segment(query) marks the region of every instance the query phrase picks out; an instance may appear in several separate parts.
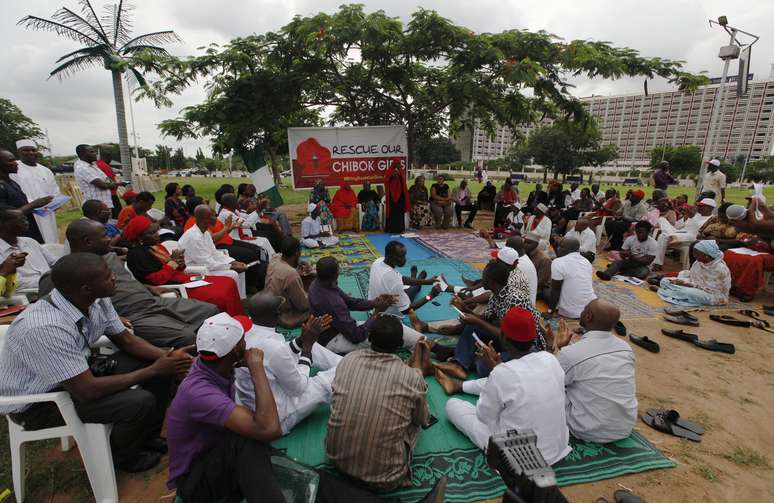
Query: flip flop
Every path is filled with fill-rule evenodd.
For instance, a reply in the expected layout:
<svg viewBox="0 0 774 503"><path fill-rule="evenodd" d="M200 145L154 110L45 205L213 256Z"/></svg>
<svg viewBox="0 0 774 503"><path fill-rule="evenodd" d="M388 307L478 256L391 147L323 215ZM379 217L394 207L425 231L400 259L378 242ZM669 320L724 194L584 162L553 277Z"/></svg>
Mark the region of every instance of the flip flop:
<svg viewBox="0 0 774 503"><path fill-rule="evenodd" d="M698 318L686 314L680 315L668 315L666 314L663 316L664 320L677 324L692 326L699 326Z"/></svg>
<svg viewBox="0 0 774 503"><path fill-rule="evenodd" d="M668 306L663 308L663 312L667 314L674 315L689 314L694 311L698 311L701 309L691 308L687 308L680 306Z"/></svg>
<svg viewBox="0 0 774 503"><path fill-rule="evenodd" d="M660 353L660 347L657 342L653 341L646 336L641 337L633 334L629 334L629 339L635 344L651 352L656 353Z"/></svg>
<svg viewBox="0 0 774 503"><path fill-rule="evenodd" d="M750 317L757 321L752 324L758 323L766 327L770 327L770 323L765 320L760 318L760 314L753 310L739 310L738 312L743 315Z"/></svg>
<svg viewBox="0 0 774 503"><path fill-rule="evenodd" d="M693 334L685 332L682 330L674 330L662 329L661 332L666 336L674 338L693 343L698 340L698 335Z"/></svg>
<svg viewBox="0 0 774 503"><path fill-rule="evenodd" d="M674 423L678 426L694 432L699 435L703 435L705 431L704 427L694 422L682 418L676 410L670 409L670 410L655 408L649 408L646 412L647 415L654 416L661 414L666 414L670 419Z"/></svg>
<svg viewBox="0 0 774 503"><path fill-rule="evenodd" d="M710 319L714 321L732 326L736 326L749 328L749 327L753 326L753 322L745 320L740 320L732 316L726 315L710 315Z"/></svg>
<svg viewBox="0 0 774 503"><path fill-rule="evenodd" d="M626 490L618 490L614 492L615 503L645 503L645 500L635 495L631 492Z"/></svg>
<svg viewBox="0 0 774 503"><path fill-rule="evenodd" d="M617 334L625 337L627 334L627 330L624 324L620 321L618 321L615 326L614 329Z"/></svg>
<svg viewBox="0 0 774 503"><path fill-rule="evenodd" d="M710 340L705 341L699 340L694 341L694 345L707 350L726 353L731 354L735 354L735 347L733 344L720 342L714 339Z"/></svg>
<svg viewBox="0 0 774 503"><path fill-rule="evenodd" d="M680 438L684 438L696 442L701 442L702 437L692 431L679 426L670 421L668 415L657 415L653 416L645 414L640 417L644 423L656 430L676 436Z"/></svg>

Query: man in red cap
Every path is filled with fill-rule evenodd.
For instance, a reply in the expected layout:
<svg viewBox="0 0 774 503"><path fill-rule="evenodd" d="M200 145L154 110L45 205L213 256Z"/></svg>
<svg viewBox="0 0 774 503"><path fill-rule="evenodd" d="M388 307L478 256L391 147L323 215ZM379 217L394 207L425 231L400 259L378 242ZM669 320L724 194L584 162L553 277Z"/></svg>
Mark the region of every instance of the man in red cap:
<svg viewBox="0 0 774 503"><path fill-rule="evenodd" d="M648 211L646 206L643 202L646 193L638 189L631 192L629 198L625 201L615 217L606 221L605 226L606 233L609 237L609 249L614 250L620 250L623 243L624 234L629 230L632 224L646 217Z"/></svg>
<svg viewBox="0 0 774 503"><path fill-rule="evenodd" d="M453 397L446 403L446 414L450 421L483 451L486 447L490 436L511 429L520 431L531 430L537 434L537 446L548 464L553 464L561 460L571 451L565 411L564 371L556 358L546 351L529 352L537 335L532 312L518 306L510 309L502 319L500 327L503 345L512 359L503 363L492 345L479 347L483 355L483 360L493 369L488 378L462 382L448 377L441 372L437 372L437 379L448 395L459 391L480 396L476 405Z"/></svg>

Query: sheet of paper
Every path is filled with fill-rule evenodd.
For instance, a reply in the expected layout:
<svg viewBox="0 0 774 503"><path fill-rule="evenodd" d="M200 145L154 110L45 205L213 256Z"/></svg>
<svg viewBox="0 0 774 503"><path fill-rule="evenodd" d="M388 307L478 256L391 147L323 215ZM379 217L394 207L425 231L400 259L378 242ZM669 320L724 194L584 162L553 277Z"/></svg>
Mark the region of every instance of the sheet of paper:
<svg viewBox="0 0 774 503"><path fill-rule="evenodd" d="M733 248L728 250L730 251L737 254L753 256L762 255L766 254L765 252L761 252L750 249L750 248L743 247L741 248Z"/></svg>
<svg viewBox="0 0 774 503"><path fill-rule="evenodd" d="M199 280L195 281L192 281L181 285L187 288L195 288L210 285L211 283L207 281L203 280Z"/></svg>
<svg viewBox="0 0 774 503"><path fill-rule="evenodd" d="M34 209L33 212L34 213L42 216L47 214L51 211L55 211L56 210L68 202L72 197L64 195L59 195L54 197L52 201L43 207Z"/></svg>
<svg viewBox="0 0 774 503"><path fill-rule="evenodd" d="M401 234L401 237L406 238L416 238L420 236L416 233L403 233L405 234Z"/></svg>
<svg viewBox="0 0 774 503"><path fill-rule="evenodd" d="M634 277L632 277L621 275L615 275L611 278L614 279L614 280L624 282L638 286L644 283L644 281Z"/></svg>

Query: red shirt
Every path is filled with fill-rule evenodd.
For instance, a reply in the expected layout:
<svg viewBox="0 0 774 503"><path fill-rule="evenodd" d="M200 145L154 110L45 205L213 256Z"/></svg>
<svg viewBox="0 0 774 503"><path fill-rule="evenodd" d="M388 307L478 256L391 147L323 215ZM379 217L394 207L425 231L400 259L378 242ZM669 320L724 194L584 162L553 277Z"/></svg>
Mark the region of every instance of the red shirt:
<svg viewBox="0 0 774 503"><path fill-rule="evenodd" d="M122 229L125 228L129 221L137 215L133 205L128 205L122 209L119 213L117 220L117 226Z"/></svg>
<svg viewBox="0 0 774 503"><path fill-rule="evenodd" d="M115 174L109 164L103 160L100 159L96 161L96 167L100 169L106 176L110 178L111 181L115 182L116 178ZM111 190L111 195L116 195L116 187Z"/></svg>

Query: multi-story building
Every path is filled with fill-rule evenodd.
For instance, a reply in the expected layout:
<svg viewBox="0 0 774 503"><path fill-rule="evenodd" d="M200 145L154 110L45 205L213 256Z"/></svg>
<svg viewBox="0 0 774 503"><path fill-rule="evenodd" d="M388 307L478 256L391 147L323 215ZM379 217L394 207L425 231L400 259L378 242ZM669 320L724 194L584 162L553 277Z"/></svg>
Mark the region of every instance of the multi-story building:
<svg viewBox="0 0 774 503"><path fill-rule="evenodd" d="M709 136L710 116L721 85L703 86L693 93L675 91L611 96L594 96L581 98L588 111L598 118L604 144L614 144L618 149L618 158L612 165L637 168L649 165L653 148L662 145L676 146L685 145L697 145L715 157L731 159L741 156L752 160L771 155L774 144L774 77L765 80L751 81L745 95L737 97L736 84L727 84L724 102L719 113L719 123L714 143ZM469 135L470 159L476 161L501 157L510 147L512 140L511 132L505 127L499 128L493 139L477 127Z"/></svg>

